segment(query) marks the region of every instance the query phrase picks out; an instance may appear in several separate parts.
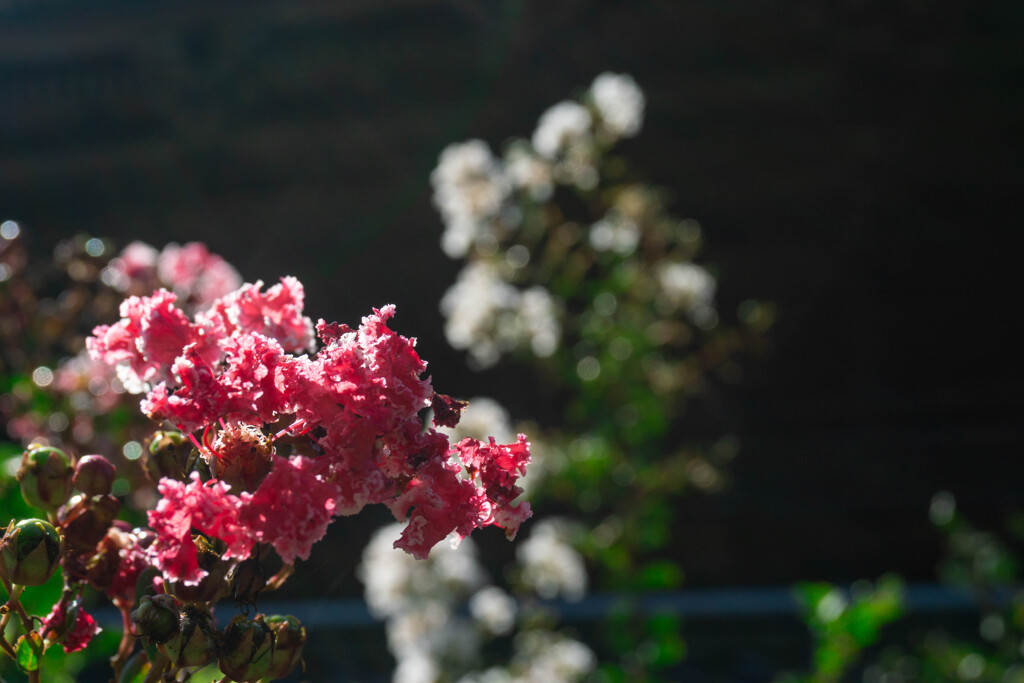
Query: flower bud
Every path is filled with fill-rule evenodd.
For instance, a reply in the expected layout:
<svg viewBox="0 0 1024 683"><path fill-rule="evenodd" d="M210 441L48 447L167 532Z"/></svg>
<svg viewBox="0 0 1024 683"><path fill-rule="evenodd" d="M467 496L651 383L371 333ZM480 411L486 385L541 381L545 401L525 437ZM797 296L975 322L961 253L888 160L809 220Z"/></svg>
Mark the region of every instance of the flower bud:
<svg viewBox="0 0 1024 683"><path fill-rule="evenodd" d="M48 511L54 511L66 501L71 493L73 468L67 455L59 449L50 447L30 447L23 455L17 477L21 485L23 497L30 505Z"/></svg>
<svg viewBox="0 0 1024 683"><path fill-rule="evenodd" d="M297 618L290 616L273 615L265 617L265 622L275 636L275 642L270 666L266 676L271 679L282 678L288 675L301 658L303 648L306 637L306 631Z"/></svg>
<svg viewBox="0 0 1024 683"><path fill-rule="evenodd" d="M164 588L182 602L205 603L212 604L228 594L231 585L225 578L231 565L226 561L222 560L220 555L205 537L197 535L192 538L197 551L197 561L200 568L206 571L206 575L194 586L179 582L166 583Z"/></svg>
<svg viewBox="0 0 1024 683"><path fill-rule="evenodd" d="M236 681L243 682L257 681L267 675L272 661L275 636L264 621L262 616L258 616L253 620L248 620L238 614L224 630L219 664L221 671Z"/></svg>
<svg viewBox="0 0 1024 683"><path fill-rule="evenodd" d="M211 473L215 477L225 482L237 493L241 491L255 491L270 471L272 466L273 442L257 427L243 425L229 425L218 433L212 445L212 452L207 458Z"/></svg>
<svg viewBox="0 0 1024 683"><path fill-rule="evenodd" d="M158 646L159 650L168 657L177 668L204 666L212 660L216 649L216 644L210 614L190 605L183 609L180 632L165 643Z"/></svg>
<svg viewBox="0 0 1024 683"><path fill-rule="evenodd" d="M180 627L180 614L178 606L173 597L165 594L150 596L145 596L140 599L138 607L130 613L134 634L148 639L155 644L160 644L178 635Z"/></svg>
<svg viewBox="0 0 1024 683"><path fill-rule="evenodd" d="M189 457L192 450L192 444L182 433L175 431L157 431L150 437L146 462L147 471L154 481L158 481L162 478L168 478L184 482L188 468Z"/></svg>
<svg viewBox="0 0 1024 683"><path fill-rule="evenodd" d="M93 552L104 537L120 511L121 503L116 497L109 495L94 496L76 495L58 512L58 518L69 548L79 552Z"/></svg>
<svg viewBox="0 0 1024 683"><path fill-rule="evenodd" d="M59 563L62 549L60 535L48 522L38 519L27 519L16 524L12 521L0 542L0 570L8 580L16 584L28 586L37 586L46 582L55 571Z"/></svg>
<svg viewBox="0 0 1024 683"><path fill-rule="evenodd" d="M267 579L261 563L254 557L241 562L234 567L229 577L232 597L244 604L254 604L260 592L266 587Z"/></svg>
<svg viewBox="0 0 1024 683"><path fill-rule="evenodd" d="M101 455L87 455L78 460L72 481L73 486L87 496L97 496L109 494L116 474L116 470L113 464Z"/></svg>

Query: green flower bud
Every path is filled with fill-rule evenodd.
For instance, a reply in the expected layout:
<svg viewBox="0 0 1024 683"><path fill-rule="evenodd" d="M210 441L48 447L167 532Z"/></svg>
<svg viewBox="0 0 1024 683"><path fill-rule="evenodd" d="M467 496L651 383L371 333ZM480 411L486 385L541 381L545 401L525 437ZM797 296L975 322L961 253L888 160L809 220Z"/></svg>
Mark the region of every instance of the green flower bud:
<svg viewBox="0 0 1024 683"><path fill-rule="evenodd" d="M266 587L267 579L261 563L254 557L241 562L234 567L228 578L231 586L231 595L243 604L254 604L260 592Z"/></svg>
<svg viewBox="0 0 1024 683"><path fill-rule="evenodd" d="M116 469L112 463L101 455L87 455L78 460L72 481L73 486L87 496L97 496L109 494L116 474Z"/></svg>
<svg viewBox="0 0 1024 683"><path fill-rule="evenodd" d="M90 553L96 550L97 544L104 538L120 511L121 503L116 497L109 495L90 497L83 495L76 495L57 513L68 547L76 551Z"/></svg>
<svg viewBox="0 0 1024 683"><path fill-rule="evenodd" d="M146 462L147 471L154 481L158 481L162 478L169 478L181 481L185 481L188 470L188 464L193 447L188 438L178 431L157 431L150 437Z"/></svg>
<svg viewBox="0 0 1024 683"><path fill-rule="evenodd" d="M221 671L234 680L240 682L248 682L257 681L268 673L272 660L275 636L264 621L262 616L258 616L253 620L248 620L239 614L224 630L219 664Z"/></svg>
<svg viewBox="0 0 1024 683"><path fill-rule="evenodd" d="M67 455L59 449L48 447L34 447L25 451L17 475L25 501L34 507L53 512L66 501L71 494L73 469Z"/></svg>
<svg viewBox="0 0 1024 683"><path fill-rule="evenodd" d="M216 650L215 634L210 614L191 605L187 605L182 614L180 632L165 643L158 646L159 650L168 657L177 668L204 666L212 660Z"/></svg>
<svg viewBox="0 0 1024 683"><path fill-rule="evenodd" d="M298 619L292 616L273 615L265 617L265 622L275 636L275 643L270 667L266 675L270 679L282 678L288 675L301 658L303 648L306 637L306 631Z"/></svg>
<svg viewBox="0 0 1024 683"><path fill-rule="evenodd" d="M0 542L0 570L8 580L16 584L28 586L37 586L46 582L53 574L59 564L62 548L60 536L54 527L47 522L39 519L27 519L16 524L12 521Z"/></svg>
<svg viewBox="0 0 1024 683"><path fill-rule="evenodd" d="M138 607L130 613L130 617L135 635L147 638L151 643L160 644L178 635L180 627L180 611L173 597L165 594L150 596L145 596L140 599Z"/></svg>

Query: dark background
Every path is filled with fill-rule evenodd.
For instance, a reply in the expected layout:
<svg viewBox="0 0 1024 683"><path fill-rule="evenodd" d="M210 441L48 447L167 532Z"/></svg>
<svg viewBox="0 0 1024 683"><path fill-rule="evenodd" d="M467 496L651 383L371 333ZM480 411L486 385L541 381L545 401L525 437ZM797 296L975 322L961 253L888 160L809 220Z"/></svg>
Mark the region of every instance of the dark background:
<svg viewBox="0 0 1024 683"><path fill-rule="evenodd" d="M445 342L436 303L460 267L439 252L441 224L430 203L429 173L445 144L478 136L495 146L510 135L529 135L544 108L586 86L603 69L632 73L649 98L644 131L622 147L647 179L672 189L674 213L700 220L708 240L706 259L719 267L722 307L753 297L775 301L781 313L766 356L745 362L746 377L735 391L719 396L711 431L735 433L742 443L729 492L687 497L674 545L690 586L779 585L805 578L846 582L894 569L910 580L931 580L941 547L926 513L933 492L949 489L976 525L994 527L1021 506L1023 430L1017 409L1022 376L1013 321L1020 317L1019 253L1009 240L1020 230L1021 116L1024 99L1024 5L1017 2L876 1L652 2L221 0L0 0L0 219L18 219L40 255L75 232L154 242L203 240L252 280L295 274L307 285L309 315L354 322L374 305L398 304L397 330L417 337L441 392L495 395L524 417L542 408L530 379L507 368L475 375ZM350 564L366 524L357 520L332 530L334 548L346 546L351 560L339 573L332 550L318 549L309 565L318 594L358 595Z"/></svg>

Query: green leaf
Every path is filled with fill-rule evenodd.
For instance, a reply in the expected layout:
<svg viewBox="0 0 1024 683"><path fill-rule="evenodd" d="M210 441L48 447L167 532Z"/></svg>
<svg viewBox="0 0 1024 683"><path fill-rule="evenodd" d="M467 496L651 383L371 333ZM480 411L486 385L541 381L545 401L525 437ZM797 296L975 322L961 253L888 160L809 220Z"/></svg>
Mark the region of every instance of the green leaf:
<svg viewBox="0 0 1024 683"><path fill-rule="evenodd" d="M17 661L18 665L24 672L29 673L38 671L43 650L43 641L39 633L35 631L31 631L30 633L22 636L18 639L16 646Z"/></svg>

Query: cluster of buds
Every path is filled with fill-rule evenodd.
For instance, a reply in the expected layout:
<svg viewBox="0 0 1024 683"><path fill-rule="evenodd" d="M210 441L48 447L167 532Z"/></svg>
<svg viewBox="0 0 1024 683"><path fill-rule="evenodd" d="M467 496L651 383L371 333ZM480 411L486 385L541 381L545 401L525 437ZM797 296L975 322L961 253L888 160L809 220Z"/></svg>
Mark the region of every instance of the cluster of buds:
<svg viewBox="0 0 1024 683"><path fill-rule="evenodd" d="M118 680L135 680L139 674L159 668L172 671L197 668L215 662L231 681L252 681L285 677L299 662L307 633L295 616L258 616L253 619L238 616L219 632L213 624L212 605L229 595L244 605L252 604L272 579L257 556L241 561L224 559L222 541L197 534L192 537L199 565L206 573L198 583L163 579L147 557L156 535L117 520L121 503L111 492L116 473L114 466L101 455L86 455L74 462L61 449L35 446L25 450L17 476L25 502L43 512L45 517L11 521L0 541L0 574L10 597L5 611L4 627L12 614L22 616L26 633L13 644L4 639L1 648L38 680L40 656L50 644L61 644L67 652L83 649L99 630L94 619L83 609L82 592L87 586L104 594L127 616L132 629L126 632L115 668ZM188 472L197 471L205 481L213 475L189 440L176 431L159 431L151 437L145 466L156 477L186 481ZM47 618L27 616L18 599L24 588L45 584L63 566L65 591ZM153 659L145 649L131 654L135 638L141 638L157 654ZM33 657L21 653L37 650Z"/></svg>
<svg viewBox="0 0 1024 683"><path fill-rule="evenodd" d="M295 617L257 615L253 620L238 614L221 632L216 629L209 609L196 603L182 603L167 593L142 597L130 616L133 631L160 654L152 666L173 667L179 669L201 667L216 661L221 671L232 680L240 682L285 677L299 662L306 636L306 630Z"/></svg>

